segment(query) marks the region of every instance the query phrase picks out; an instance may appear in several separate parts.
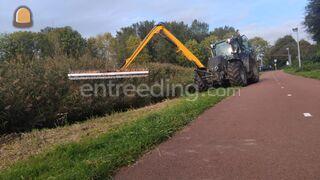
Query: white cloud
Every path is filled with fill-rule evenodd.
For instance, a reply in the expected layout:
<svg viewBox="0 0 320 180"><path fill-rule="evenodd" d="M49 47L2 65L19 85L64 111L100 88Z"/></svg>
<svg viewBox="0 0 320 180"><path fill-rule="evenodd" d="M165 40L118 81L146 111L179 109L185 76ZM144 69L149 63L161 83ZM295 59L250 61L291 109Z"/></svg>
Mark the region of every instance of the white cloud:
<svg viewBox="0 0 320 180"><path fill-rule="evenodd" d="M0 3L0 32L7 32L18 31L12 25L12 17L14 9L23 4L29 6L33 12L34 16L34 27L29 30L38 31L47 26L70 26L77 30L86 37L95 35L106 32L114 33L122 27L127 26L138 21L153 20L157 22L166 21L184 21L190 24L194 18L209 23L211 29L221 26L227 25L234 26L240 29L242 33L246 34L250 37L259 36L263 37L272 42L276 39L284 35L291 33L291 28L300 24L302 20L292 21L290 19L303 16L303 8L306 0L282 0L284 1L272 0L259 1L245 0L241 1L235 0L224 1L216 0L164 0L160 1L150 0L89 0L42 0L22 1L2 0ZM298 6L295 9L287 12L274 11L268 7L279 3L284 4L287 3L291 7ZM301 33L303 38L308 37L306 33ZM282 18L275 18L271 15L278 15Z"/></svg>
<svg viewBox="0 0 320 180"><path fill-rule="evenodd" d="M258 36L263 38L267 40L272 44L274 44L277 39L286 35L292 35L295 39L296 37L296 33L292 32L292 28L299 27L300 31L299 32L300 39L304 39L308 41L313 43L311 36L306 32L305 28L302 24L302 21L288 21L281 24L270 26L260 26L257 24L253 24L240 28L241 32L241 33L245 34L249 37L247 38L252 38Z"/></svg>

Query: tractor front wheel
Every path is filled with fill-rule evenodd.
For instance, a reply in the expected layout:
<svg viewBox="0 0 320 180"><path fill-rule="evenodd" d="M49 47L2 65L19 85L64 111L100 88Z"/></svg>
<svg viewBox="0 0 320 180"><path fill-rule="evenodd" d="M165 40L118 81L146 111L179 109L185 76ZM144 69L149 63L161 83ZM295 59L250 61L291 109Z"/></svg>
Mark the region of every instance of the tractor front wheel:
<svg viewBox="0 0 320 180"><path fill-rule="evenodd" d="M207 90L208 88L206 83L200 76L196 71L195 73L194 80L195 90L199 92L202 92Z"/></svg>

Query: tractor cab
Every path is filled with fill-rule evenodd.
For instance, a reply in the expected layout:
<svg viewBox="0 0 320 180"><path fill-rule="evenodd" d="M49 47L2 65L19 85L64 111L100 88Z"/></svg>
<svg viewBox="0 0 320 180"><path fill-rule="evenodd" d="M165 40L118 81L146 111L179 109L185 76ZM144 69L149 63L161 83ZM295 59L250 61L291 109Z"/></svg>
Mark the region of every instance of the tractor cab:
<svg viewBox="0 0 320 180"><path fill-rule="evenodd" d="M211 45L211 48L213 56L222 56L227 59L235 59L239 58L238 55L239 54L243 52L248 52L252 51L252 49L249 42L247 37L244 35L241 36L239 35L235 36L233 36L233 37L226 40L220 41L216 43Z"/></svg>
<svg viewBox="0 0 320 180"><path fill-rule="evenodd" d="M247 37L243 35L236 35L226 40L220 41L216 43L211 45L212 55L208 62L208 70L212 73L215 78L217 82L230 82L230 84L243 86L248 83L259 82L259 76L258 72L255 58L254 51L249 42Z"/></svg>

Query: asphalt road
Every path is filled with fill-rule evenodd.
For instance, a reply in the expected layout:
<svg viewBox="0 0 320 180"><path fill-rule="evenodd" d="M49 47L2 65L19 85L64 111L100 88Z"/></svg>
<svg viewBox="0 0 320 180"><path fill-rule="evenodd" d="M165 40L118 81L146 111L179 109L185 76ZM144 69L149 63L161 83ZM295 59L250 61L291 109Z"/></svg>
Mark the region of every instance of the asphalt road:
<svg viewBox="0 0 320 180"><path fill-rule="evenodd" d="M205 112L195 121L172 138L141 158L138 162L130 167L123 168L116 174L115 179L207 179L306 179L320 179L320 81L289 75L279 71L274 72L268 72L262 75L261 82L241 89L240 96L230 97ZM309 115L313 117L304 117Z"/></svg>

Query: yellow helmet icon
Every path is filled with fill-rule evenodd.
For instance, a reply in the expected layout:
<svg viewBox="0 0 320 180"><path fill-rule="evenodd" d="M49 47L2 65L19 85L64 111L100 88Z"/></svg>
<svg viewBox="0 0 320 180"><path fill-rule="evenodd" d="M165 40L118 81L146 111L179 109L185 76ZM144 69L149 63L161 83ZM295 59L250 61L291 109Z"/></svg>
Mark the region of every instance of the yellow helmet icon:
<svg viewBox="0 0 320 180"><path fill-rule="evenodd" d="M14 14L14 19L13 23L15 27L22 28L27 28L32 26L33 24L32 17L32 13L30 9L28 7L24 6L19 6L21 7L17 8Z"/></svg>

